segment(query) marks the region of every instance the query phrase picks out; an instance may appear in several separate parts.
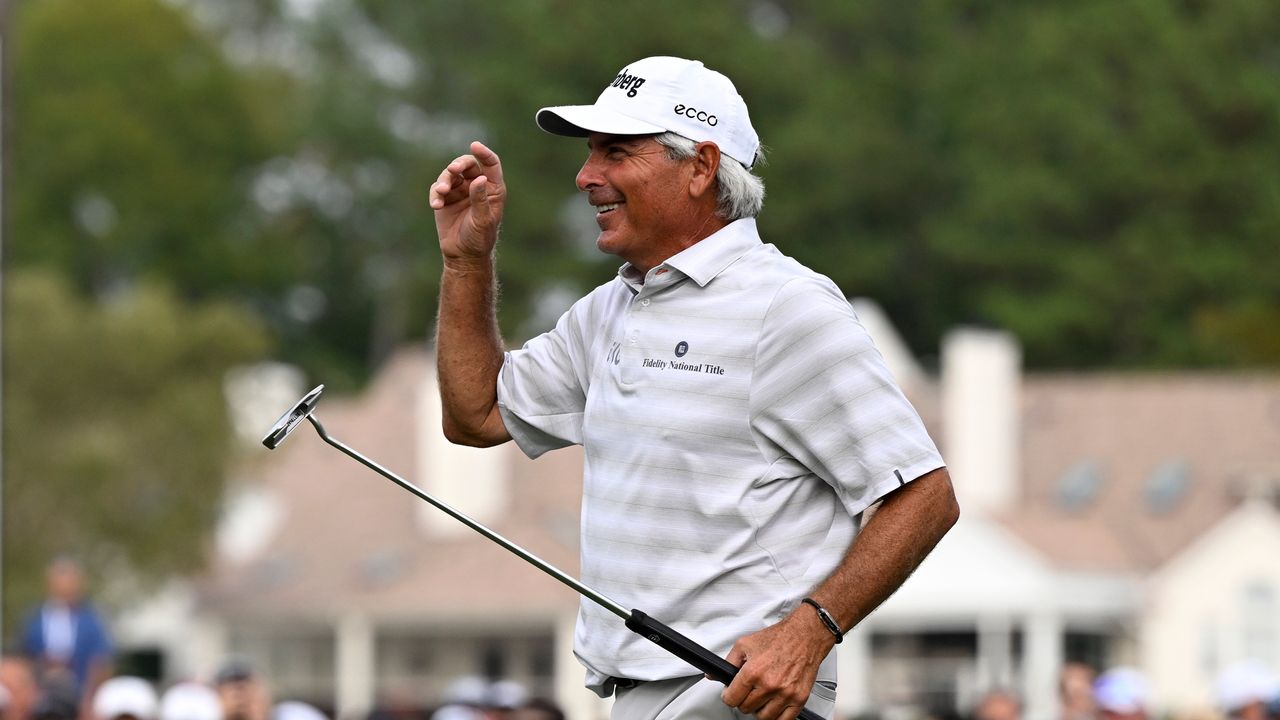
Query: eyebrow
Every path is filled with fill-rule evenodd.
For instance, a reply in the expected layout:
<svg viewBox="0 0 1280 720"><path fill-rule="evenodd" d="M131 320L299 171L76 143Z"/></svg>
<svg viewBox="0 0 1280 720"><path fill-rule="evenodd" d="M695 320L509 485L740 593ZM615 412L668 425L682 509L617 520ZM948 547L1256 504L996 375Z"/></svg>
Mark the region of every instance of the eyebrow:
<svg viewBox="0 0 1280 720"><path fill-rule="evenodd" d="M599 142L599 146L620 145L624 145L630 147L634 147L644 140L648 136L642 135L606 135ZM589 137L586 142L587 149L595 149Z"/></svg>

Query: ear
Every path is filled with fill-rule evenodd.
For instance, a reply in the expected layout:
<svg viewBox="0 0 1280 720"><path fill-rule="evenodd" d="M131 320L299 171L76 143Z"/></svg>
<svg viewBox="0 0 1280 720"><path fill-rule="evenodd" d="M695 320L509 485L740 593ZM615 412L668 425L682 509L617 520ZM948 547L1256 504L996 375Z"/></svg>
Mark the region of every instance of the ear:
<svg viewBox="0 0 1280 720"><path fill-rule="evenodd" d="M692 159L692 173L690 179L689 190L691 197L698 199L710 194L714 197L715 191L715 179L721 159L719 147L710 141L699 142L695 147L695 155Z"/></svg>

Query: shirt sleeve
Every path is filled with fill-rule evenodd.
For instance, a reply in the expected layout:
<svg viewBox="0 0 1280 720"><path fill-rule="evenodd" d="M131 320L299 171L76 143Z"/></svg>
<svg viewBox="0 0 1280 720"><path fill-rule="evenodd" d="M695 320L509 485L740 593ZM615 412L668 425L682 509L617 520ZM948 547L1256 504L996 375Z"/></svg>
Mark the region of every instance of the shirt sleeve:
<svg viewBox="0 0 1280 720"><path fill-rule="evenodd" d="M90 660L95 660L104 658L109 659L114 655L115 651L110 635L105 624L94 607L86 607L81 620L85 625L86 635L86 651Z"/></svg>
<svg viewBox="0 0 1280 720"><path fill-rule="evenodd" d="M873 342L846 299L830 281L820 277L795 279L780 289L764 319L751 390L752 424L763 450L777 462L794 462L831 484L850 514L855 515L898 486L945 465L916 411L902 393Z"/></svg>
<svg viewBox="0 0 1280 720"><path fill-rule="evenodd" d="M507 352L498 379L497 391L499 410L507 431L526 455L535 458L551 450L582 443L583 431L582 426L589 375L587 352L588 344L584 331L591 300L590 295L579 301L559 319L554 329L530 340L521 349Z"/></svg>

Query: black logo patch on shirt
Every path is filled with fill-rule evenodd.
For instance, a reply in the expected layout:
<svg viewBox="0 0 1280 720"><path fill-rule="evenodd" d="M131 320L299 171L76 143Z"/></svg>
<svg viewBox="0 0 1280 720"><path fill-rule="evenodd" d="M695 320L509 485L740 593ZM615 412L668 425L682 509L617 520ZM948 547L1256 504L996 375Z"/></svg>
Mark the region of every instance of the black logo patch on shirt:
<svg viewBox="0 0 1280 720"><path fill-rule="evenodd" d="M674 352L676 357L684 357L687 353L689 349L689 344L685 341L679 341L675 347Z"/></svg>

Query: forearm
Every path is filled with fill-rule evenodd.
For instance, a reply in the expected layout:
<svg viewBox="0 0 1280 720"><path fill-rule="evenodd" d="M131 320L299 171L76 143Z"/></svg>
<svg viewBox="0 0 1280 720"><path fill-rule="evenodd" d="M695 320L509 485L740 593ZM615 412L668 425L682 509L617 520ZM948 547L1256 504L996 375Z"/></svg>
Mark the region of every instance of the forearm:
<svg viewBox="0 0 1280 720"><path fill-rule="evenodd" d="M832 614L842 631L856 625L898 588L958 518L958 509L946 469L939 469L909 483L884 499L834 572L809 595ZM778 623L736 641L727 659L741 670L722 696L725 703L744 712L784 718L794 717L809 695L820 664L834 646L836 638L822 622L816 610L804 604Z"/></svg>
<svg viewBox="0 0 1280 720"><path fill-rule="evenodd" d="M441 397L444 433L451 442L479 446L495 445L509 439L497 410L496 383L503 360L503 346L496 320L497 285L493 257L462 260L445 257L442 277L436 342L438 375Z"/></svg>
<svg viewBox="0 0 1280 720"><path fill-rule="evenodd" d="M811 597L830 612L842 629L848 629L860 622L893 593L910 575L958 519L959 509L946 468L940 468L912 481L888 496L881 502L835 571L811 593ZM796 612L812 612L816 621L816 611L803 607Z"/></svg>

